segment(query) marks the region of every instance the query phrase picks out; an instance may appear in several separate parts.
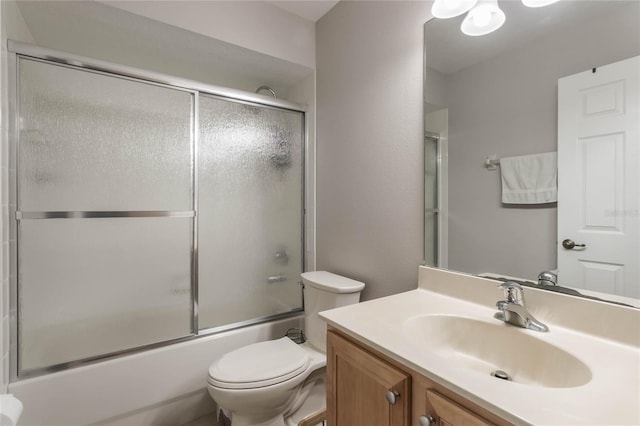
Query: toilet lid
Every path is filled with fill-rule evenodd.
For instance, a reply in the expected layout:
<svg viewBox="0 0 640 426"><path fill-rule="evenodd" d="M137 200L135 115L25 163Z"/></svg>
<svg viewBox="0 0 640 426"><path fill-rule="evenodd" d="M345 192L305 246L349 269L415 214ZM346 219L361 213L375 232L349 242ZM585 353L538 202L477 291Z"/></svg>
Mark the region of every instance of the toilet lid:
<svg viewBox="0 0 640 426"><path fill-rule="evenodd" d="M308 368L310 362L308 353L287 337L279 339L252 344L229 352L213 363L209 369L209 383L216 387L232 389L242 389L262 387L282 382L298 375Z"/></svg>

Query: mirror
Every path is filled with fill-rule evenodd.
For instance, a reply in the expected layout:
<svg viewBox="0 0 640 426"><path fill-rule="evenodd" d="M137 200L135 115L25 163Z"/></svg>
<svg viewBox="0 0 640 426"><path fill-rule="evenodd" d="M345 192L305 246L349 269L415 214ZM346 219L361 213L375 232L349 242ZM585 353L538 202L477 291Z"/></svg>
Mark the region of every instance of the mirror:
<svg viewBox="0 0 640 426"><path fill-rule="evenodd" d="M491 155L501 158L557 151L558 113L558 79L640 55L640 1L562 1L543 8L527 8L519 1L500 0L499 4L506 16L506 22L499 30L481 37L466 36L459 30L464 15L450 19L432 19L425 24L425 145L437 137L437 159L430 162L425 159L426 194L433 190L435 180L439 193L437 206L433 207L433 193L425 197L425 263L475 274L489 273L500 277L516 277L535 282L540 271L557 269L558 244L557 227L558 204L562 205L562 197L556 203L517 205L502 204L500 168L489 170L484 161ZM581 293L640 306L640 299L592 293L578 289ZM638 222L637 204L628 213L628 217ZM571 282L564 282L561 269L557 277L561 286L574 287ZM440 167L434 179L434 164Z"/></svg>

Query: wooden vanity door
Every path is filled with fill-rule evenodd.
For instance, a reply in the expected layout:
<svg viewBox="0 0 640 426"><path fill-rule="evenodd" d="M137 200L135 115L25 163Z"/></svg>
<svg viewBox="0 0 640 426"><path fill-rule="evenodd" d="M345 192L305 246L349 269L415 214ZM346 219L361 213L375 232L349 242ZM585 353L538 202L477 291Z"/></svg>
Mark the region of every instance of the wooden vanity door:
<svg viewBox="0 0 640 426"><path fill-rule="evenodd" d="M408 426L410 411L410 391L411 379L409 375L374 356L329 330L327 345L327 394L328 426ZM389 391L397 393L395 403L388 402L387 395Z"/></svg>
<svg viewBox="0 0 640 426"><path fill-rule="evenodd" d="M438 393L431 390L427 390L427 402L433 409L437 417L437 426L489 426L494 424L485 420L469 410L443 396Z"/></svg>

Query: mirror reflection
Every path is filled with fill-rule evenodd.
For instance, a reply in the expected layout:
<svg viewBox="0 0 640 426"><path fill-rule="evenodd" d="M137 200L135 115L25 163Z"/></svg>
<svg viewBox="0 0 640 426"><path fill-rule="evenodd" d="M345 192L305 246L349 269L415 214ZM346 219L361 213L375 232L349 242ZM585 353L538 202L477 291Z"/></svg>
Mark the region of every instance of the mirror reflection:
<svg viewBox="0 0 640 426"><path fill-rule="evenodd" d="M519 1L499 1L507 19L501 29L480 37L467 36L459 30L465 15L449 19L431 19L425 26L425 263L475 274L518 278L537 283L540 271L556 272L560 286L575 288L581 293L640 306L640 167L640 111L639 104L640 1L563 1L541 8L527 8ZM557 201L547 195L523 202L503 199L503 177L516 163L522 191L527 191L527 173L534 173L538 183L541 167L537 155L548 153L557 164L558 182Z"/></svg>

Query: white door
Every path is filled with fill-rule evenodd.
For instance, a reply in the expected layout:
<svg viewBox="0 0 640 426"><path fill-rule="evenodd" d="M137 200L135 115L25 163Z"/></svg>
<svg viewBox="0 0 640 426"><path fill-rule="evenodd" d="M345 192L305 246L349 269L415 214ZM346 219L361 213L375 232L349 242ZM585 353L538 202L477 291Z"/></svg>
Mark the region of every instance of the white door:
<svg viewBox="0 0 640 426"><path fill-rule="evenodd" d="M558 256L559 281L565 285L640 299L640 107L640 56L629 59L563 78L559 80L558 113ZM577 245L571 249L571 242L564 240L572 240Z"/></svg>

